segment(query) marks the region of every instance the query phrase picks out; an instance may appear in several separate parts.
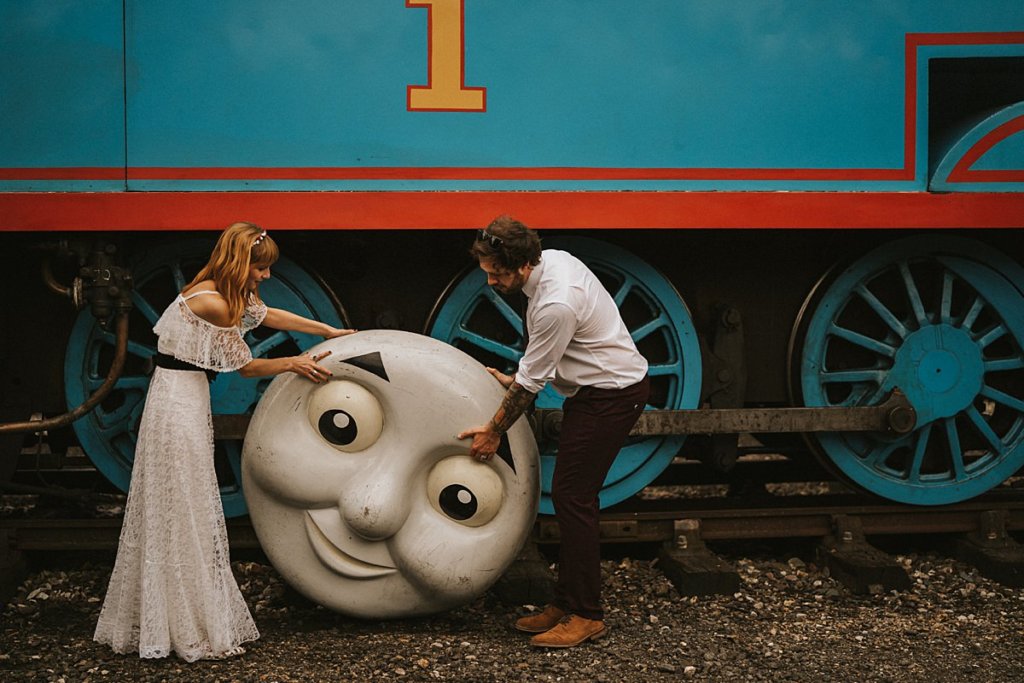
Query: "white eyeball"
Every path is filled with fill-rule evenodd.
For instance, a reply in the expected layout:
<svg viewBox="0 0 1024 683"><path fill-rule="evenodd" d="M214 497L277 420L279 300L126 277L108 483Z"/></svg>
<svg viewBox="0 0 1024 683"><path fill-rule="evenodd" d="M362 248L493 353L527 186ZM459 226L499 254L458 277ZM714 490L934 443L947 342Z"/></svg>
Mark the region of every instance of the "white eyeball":
<svg viewBox="0 0 1024 683"><path fill-rule="evenodd" d="M311 425L332 447L345 452L359 452L376 442L383 428L383 411L376 397L361 385L345 380L329 382L311 393L308 406L308 415Z"/></svg>
<svg viewBox="0 0 1024 683"><path fill-rule="evenodd" d="M473 527L481 526L492 520L500 509L503 498L503 486L500 478L490 465L476 461L465 455L447 457L434 465L427 479L427 496L436 511L462 525Z"/></svg>

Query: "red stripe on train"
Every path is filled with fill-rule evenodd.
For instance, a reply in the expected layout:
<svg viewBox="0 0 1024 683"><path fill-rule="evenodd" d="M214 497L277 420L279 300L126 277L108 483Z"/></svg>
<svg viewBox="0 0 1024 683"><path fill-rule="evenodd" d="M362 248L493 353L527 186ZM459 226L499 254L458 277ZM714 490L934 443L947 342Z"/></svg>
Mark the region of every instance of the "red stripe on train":
<svg viewBox="0 0 1024 683"><path fill-rule="evenodd" d="M35 193L0 193L0 231L105 230L213 230L237 220L251 220L271 229L346 230L369 229L460 229L482 226L499 213L510 213L539 228L799 228L1024 228L1024 194L1004 193L740 192L173 192Z"/></svg>

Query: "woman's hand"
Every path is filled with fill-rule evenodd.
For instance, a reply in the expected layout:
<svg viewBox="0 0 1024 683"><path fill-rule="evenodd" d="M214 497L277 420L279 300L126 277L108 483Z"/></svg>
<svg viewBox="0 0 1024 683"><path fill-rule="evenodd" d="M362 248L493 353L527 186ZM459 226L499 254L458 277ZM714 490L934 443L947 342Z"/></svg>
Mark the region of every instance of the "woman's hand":
<svg viewBox="0 0 1024 683"><path fill-rule="evenodd" d="M320 361L330 355L332 351L328 350L318 354L303 354L292 358L293 363L290 370L298 375L303 376L318 384L326 382L334 374L319 364Z"/></svg>
<svg viewBox="0 0 1024 683"><path fill-rule="evenodd" d="M331 339L356 333L358 331L354 329L348 329L329 327L327 331L322 336L326 339Z"/></svg>

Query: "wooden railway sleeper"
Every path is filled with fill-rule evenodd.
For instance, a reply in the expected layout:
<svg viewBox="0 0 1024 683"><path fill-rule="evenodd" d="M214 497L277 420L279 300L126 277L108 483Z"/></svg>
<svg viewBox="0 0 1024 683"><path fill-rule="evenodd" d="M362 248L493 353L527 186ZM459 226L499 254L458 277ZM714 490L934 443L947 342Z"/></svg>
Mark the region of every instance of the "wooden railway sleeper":
<svg viewBox="0 0 1024 683"><path fill-rule="evenodd" d="M679 594L689 596L719 594L731 595L739 591L740 581L738 573L732 565L710 551L705 545L700 533L701 523L699 519L681 519L674 522L674 539L663 543L656 562L658 567L673 584Z"/></svg>
<svg viewBox="0 0 1024 683"><path fill-rule="evenodd" d="M895 590L905 590L911 588L911 581L903 567L887 554L870 545L865 538L860 518L849 515L832 515L832 533L824 537L817 551L819 560L829 568L831 575L856 594L873 594Z"/></svg>
<svg viewBox="0 0 1024 683"><path fill-rule="evenodd" d="M16 591L17 587L27 575L28 567L24 554L16 546L17 529L0 528L0 603L7 604Z"/></svg>
<svg viewBox="0 0 1024 683"><path fill-rule="evenodd" d="M1006 531L1008 514L1007 510L991 510L980 513L978 530L967 533L956 539L954 546L956 557L974 566L984 575L1004 585L1017 588L1024 587L1024 546L1013 539Z"/></svg>

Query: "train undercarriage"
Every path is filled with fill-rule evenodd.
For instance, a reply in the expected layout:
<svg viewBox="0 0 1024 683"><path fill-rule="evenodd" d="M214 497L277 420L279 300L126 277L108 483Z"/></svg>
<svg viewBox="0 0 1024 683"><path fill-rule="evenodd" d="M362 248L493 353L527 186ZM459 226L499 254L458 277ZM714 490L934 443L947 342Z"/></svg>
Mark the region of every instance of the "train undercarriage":
<svg viewBox="0 0 1024 683"><path fill-rule="evenodd" d="M743 452L737 436L755 433L758 443L854 488L897 503L937 506L966 501L1012 481L1024 457L1023 271L1014 231L939 232L735 230L731 231L577 230L542 232L545 248L567 248L588 263L615 297L627 326L650 363L654 389L647 415L613 467L601 495L602 509L628 500L677 461L695 461L727 477ZM6 423L57 416L84 402L105 380L115 355L117 310L129 310L125 365L108 396L72 426L47 430L54 452L79 447L115 489L127 490L136 430L155 350L152 322L208 254L209 240L193 233L45 236L11 233L2 236L9 272L23 294L6 302L3 315L3 418ZM494 293L469 261L466 235L459 231L278 232L284 256L262 292L268 302L358 329L387 328L421 332L452 344L488 365L510 370L524 348L517 304ZM213 407L221 436L216 453L225 512L230 517L246 514L239 479L239 437L267 382L231 374L212 383ZM542 513L551 513L549 490L560 399L546 389L538 398L533 419L542 457ZM249 340L257 356L289 355L317 341L304 335L257 329ZM26 439L2 429L5 482L9 482ZM96 279L111 270L125 274L122 283Z"/></svg>

